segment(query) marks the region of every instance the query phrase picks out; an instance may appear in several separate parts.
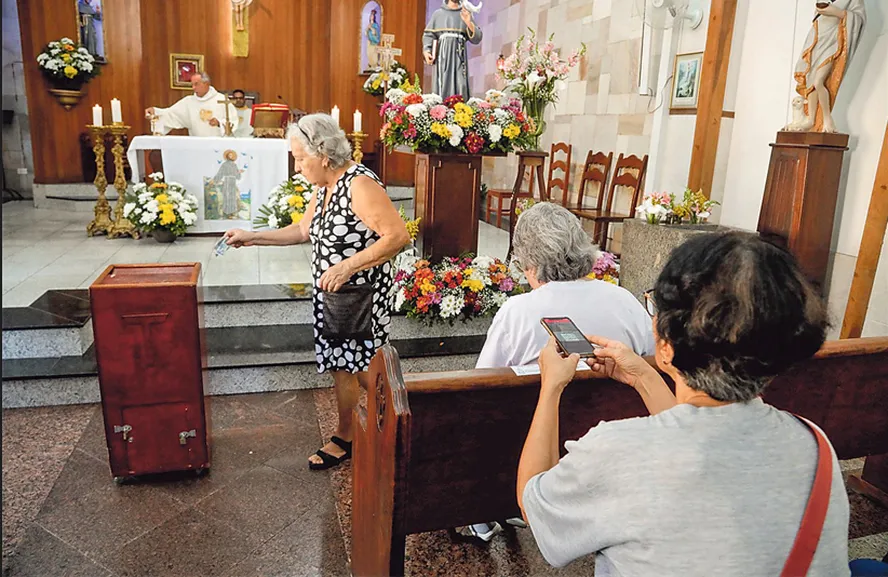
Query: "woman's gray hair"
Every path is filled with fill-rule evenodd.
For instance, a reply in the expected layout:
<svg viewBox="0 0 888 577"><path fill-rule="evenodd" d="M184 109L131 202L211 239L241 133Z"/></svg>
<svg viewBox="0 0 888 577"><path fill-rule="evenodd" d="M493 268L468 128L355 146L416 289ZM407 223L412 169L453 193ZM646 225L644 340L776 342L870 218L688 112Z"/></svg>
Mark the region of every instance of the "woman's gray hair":
<svg viewBox="0 0 888 577"><path fill-rule="evenodd" d="M582 227L578 218L566 209L553 203L544 202L536 204L522 213L516 222L513 241L513 252L523 270L533 269L536 277L540 282L571 281L585 277L592 271L595 261L597 250Z"/></svg>
<svg viewBox="0 0 888 577"><path fill-rule="evenodd" d="M351 146L344 132L330 115L322 113L317 113L304 116L296 122L290 125L288 131L288 139L296 138L309 155L328 159L331 168L339 168L347 164L352 157Z"/></svg>

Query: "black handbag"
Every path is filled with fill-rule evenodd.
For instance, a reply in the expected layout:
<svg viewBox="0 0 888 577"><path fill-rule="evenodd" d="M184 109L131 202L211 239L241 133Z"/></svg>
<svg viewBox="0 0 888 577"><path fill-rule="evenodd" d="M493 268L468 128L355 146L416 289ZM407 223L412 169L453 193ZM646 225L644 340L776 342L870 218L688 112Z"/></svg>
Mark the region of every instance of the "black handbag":
<svg viewBox="0 0 888 577"><path fill-rule="evenodd" d="M323 326L320 334L326 338L340 340L373 340L372 328L373 296L374 290L371 284L356 285L352 284L345 284L337 292L323 291Z"/></svg>

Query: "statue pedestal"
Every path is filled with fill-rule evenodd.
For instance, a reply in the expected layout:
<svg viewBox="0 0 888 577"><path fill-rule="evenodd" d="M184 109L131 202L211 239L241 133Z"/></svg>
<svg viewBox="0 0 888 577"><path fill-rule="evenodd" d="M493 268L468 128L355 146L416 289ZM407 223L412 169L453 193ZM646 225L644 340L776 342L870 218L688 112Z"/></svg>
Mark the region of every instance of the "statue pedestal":
<svg viewBox="0 0 888 577"><path fill-rule="evenodd" d="M757 229L760 234L787 248L798 260L803 271L814 282L823 287L825 283L843 155L847 148L848 134L780 131L777 135L776 142L771 144L772 150L762 206Z"/></svg>

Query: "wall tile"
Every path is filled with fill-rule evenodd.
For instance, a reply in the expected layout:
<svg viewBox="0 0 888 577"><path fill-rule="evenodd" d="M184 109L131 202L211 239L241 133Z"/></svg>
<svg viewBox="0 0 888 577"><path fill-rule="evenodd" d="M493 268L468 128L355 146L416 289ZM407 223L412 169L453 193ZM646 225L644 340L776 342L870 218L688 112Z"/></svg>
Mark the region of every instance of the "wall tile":
<svg viewBox="0 0 888 577"><path fill-rule="evenodd" d="M646 115L628 114L620 116L618 126L618 133L621 135L627 135L631 136L635 135L639 136L643 134Z"/></svg>
<svg viewBox="0 0 888 577"><path fill-rule="evenodd" d="M576 115L581 115L585 113L586 85L586 81L569 82L567 93L567 114Z"/></svg>
<svg viewBox="0 0 888 577"><path fill-rule="evenodd" d="M600 20L611 16L612 0L594 0L592 3L593 8L591 16L594 20Z"/></svg>
<svg viewBox="0 0 888 577"><path fill-rule="evenodd" d="M610 87L611 75L608 73L602 73L599 79L598 104L597 109L597 114L608 114L608 100Z"/></svg>

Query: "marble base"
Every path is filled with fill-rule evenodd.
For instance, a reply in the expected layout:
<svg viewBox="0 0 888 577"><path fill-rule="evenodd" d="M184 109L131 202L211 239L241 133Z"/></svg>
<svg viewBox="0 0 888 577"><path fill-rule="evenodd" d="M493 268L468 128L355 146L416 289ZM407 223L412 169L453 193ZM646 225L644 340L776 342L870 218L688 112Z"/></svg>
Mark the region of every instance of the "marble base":
<svg viewBox="0 0 888 577"><path fill-rule="evenodd" d="M651 289L674 248L678 246L693 235L736 230L730 227L712 224L696 225L652 225L640 219L625 219L623 223L623 238L620 268L620 285L641 300L644 291Z"/></svg>
<svg viewBox="0 0 888 577"><path fill-rule="evenodd" d="M242 326L310 324L312 320L312 307L310 301L296 301L221 303L204 303L203 310L204 328L210 328Z"/></svg>
<svg viewBox="0 0 888 577"><path fill-rule="evenodd" d="M18 330L2 330L2 359L40 358L49 357L78 356L86 352L92 344L94 339L91 320L81 327L49 328Z"/></svg>

